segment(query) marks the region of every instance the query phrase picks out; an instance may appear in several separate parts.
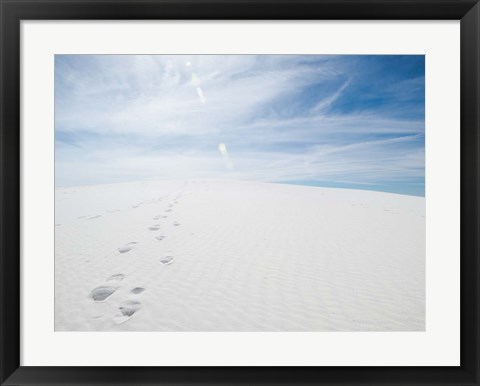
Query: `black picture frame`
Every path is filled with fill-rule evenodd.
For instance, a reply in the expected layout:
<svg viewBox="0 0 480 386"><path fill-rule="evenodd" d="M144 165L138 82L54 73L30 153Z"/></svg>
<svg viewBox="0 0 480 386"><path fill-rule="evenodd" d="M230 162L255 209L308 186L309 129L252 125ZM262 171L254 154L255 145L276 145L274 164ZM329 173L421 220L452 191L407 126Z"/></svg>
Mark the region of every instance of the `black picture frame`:
<svg viewBox="0 0 480 386"><path fill-rule="evenodd" d="M479 259L478 240L479 149L480 35L480 4L475 0L198 0L0 0L1 24L1 160L0 174L1 217L0 230L1 272L0 379L1 385L154 385L197 385L204 384L227 385L341 385L359 384L382 385L398 384L421 385L480 385L479 376ZM32 367L20 366L20 193L20 20L123 20L127 19L146 20L189 19L340 20L460 20L461 28L461 365L457 367Z"/></svg>

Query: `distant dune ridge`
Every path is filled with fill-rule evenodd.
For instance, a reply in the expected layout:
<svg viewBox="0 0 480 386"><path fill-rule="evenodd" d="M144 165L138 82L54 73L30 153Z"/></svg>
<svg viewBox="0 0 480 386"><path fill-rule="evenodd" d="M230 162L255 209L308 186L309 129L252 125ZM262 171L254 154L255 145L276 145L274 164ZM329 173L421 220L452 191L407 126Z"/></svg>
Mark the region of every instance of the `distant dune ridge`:
<svg viewBox="0 0 480 386"><path fill-rule="evenodd" d="M142 182L55 189L55 331L423 331L425 327L425 198L367 191L228 180L187 180L179 181Z"/></svg>

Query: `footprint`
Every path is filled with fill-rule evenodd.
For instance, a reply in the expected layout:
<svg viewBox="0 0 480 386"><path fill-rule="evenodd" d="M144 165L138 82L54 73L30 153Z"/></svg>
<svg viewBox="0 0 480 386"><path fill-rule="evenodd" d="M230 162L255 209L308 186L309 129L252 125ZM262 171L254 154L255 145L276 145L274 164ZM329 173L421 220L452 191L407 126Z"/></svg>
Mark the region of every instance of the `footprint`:
<svg viewBox="0 0 480 386"><path fill-rule="evenodd" d="M168 218L168 215L164 215L162 216L160 217L162 218Z"/></svg>
<svg viewBox="0 0 480 386"><path fill-rule="evenodd" d="M173 210L169 208L164 211L166 212L170 212Z"/></svg>
<svg viewBox="0 0 480 386"><path fill-rule="evenodd" d="M85 216L81 216L77 217L77 219L83 219L87 217Z"/></svg>
<svg viewBox="0 0 480 386"><path fill-rule="evenodd" d="M121 311L122 315L130 317L134 315L141 307L140 308L141 304L139 301L134 300L130 300L125 302L120 305L119 310Z"/></svg>
<svg viewBox="0 0 480 386"><path fill-rule="evenodd" d="M125 275L120 273L119 274L115 274L111 276L106 280L109 281L114 280L118 281L122 281L125 277Z"/></svg>
<svg viewBox="0 0 480 386"><path fill-rule="evenodd" d="M160 241L161 241L166 237L163 235L158 235L160 236L156 236L155 238Z"/></svg>
<svg viewBox="0 0 480 386"><path fill-rule="evenodd" d="M160 215L156 215L158 216L153 217L153 220L158 220L162 217Z"/></svg>
<svg viewBox="0 0 480 386"><path fill-rule="evenodd" d="M89 217L88 220L90 220L96 219L102 216L100 215L95 215L97 216Z"/></svg>
<svg viewBox="0 0 480 386"><path fill-rule="evenodd" d="M128 252L133 249L138 242L131 242L119 248L118 247L118 251L121 253L125 253Z"/></svg>
<svg viewBox="0 0 480 386"><path fill-rule="evenodd" d="M174 257L170 255L166 255L166 256L160 258L160 262L165 265L167 265L172 264L175 258Z"/></svg>
<svg viewBox="0 0 480 386"><path fill-rule="evenodd" d="M137 287L133 288L130 292L133 294L139 294L145 291L145 288L140 287Z"/></svg>
<svg viewBox="0 0 480 386"><path fill-rule="evenodd" d="M147 229L154 231L158 230L160 229L160 225L159 224L155 224L157 225L151 226Z"/></svg>
<svg viewBox="0 0 480 386"><path fill-rule="evenodd" d="M178 226L181 224L177 221L176 221L174 222L173 223L174 226Z"/></svg>
<svg viewBox="0 0 480 386"><path fill-rule="evenodd" d="M121 314L116 316L112 319L115 324L121 324L129 320L133 315L136 312L140 309L141 303L137 301L125 301L119 308Z"/></svg>
<svg viewBox="0 0 480 386"><path fill-rule="evenodd" d="M92 290L92 291L90 295L94 301L98 302L102 302L107 300L118 288L119 287L107 286L100 286Z"/></svg>

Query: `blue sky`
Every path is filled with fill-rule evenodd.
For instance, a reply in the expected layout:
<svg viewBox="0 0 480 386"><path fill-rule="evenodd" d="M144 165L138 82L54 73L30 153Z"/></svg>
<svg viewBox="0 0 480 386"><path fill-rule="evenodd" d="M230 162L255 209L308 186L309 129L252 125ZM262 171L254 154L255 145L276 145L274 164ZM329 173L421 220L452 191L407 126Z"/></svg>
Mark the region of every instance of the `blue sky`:
<svg viewBox="0 0 480 386"><path fill-rule="evenodd" d="M425 121L424 56L315 55L55 55L55 161L57 186L72 186L146 180L205 178L224 178L373 190L424 196L424 143Z"/></svg>

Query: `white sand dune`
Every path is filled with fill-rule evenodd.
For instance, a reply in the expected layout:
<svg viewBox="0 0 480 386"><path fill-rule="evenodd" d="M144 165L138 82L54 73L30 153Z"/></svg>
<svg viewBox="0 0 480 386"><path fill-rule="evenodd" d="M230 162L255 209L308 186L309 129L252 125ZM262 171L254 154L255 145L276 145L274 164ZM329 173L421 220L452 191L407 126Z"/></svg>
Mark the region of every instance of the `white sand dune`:
<svg viewBox="0 0 480 386"><path fill-rule="evenodd" d="M116 184L76 188L60 188L56 190L55 263L55 330L60 331L420 331L425 329L425 198L375 192L252 182L217 180L191 180Z"/></svg>

